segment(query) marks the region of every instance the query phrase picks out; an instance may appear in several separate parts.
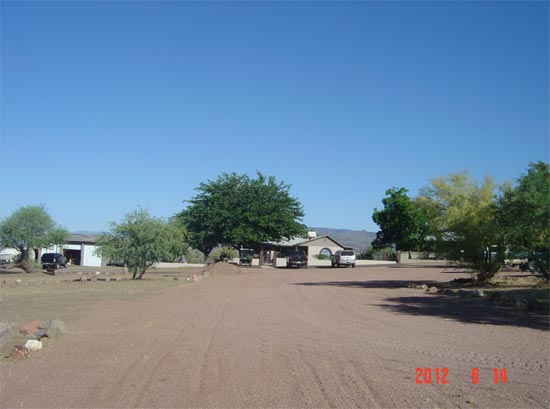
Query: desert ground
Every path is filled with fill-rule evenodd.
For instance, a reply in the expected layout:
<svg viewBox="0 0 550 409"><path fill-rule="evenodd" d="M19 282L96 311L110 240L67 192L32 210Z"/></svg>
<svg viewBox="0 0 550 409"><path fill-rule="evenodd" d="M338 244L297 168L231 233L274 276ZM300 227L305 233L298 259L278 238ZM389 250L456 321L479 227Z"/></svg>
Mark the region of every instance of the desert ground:
<svg viewBox="0 0 550 409"><path fill-rule="evenodd" d="M466 272L437 266L427 267L374 266L349 269L316 268L291 270L217 265L199 282L188 282L182 278L197 271L145 275L144 281L73 282L60 275L33 274L36 283L27 283L25 275L2 276L0 321L15 326L24 321L60 318L68 324L67 335L47 342L42 350L20 360L6 359L0 364L0 408L10 408L434 408L548 408L550 404L550 345L548 315L495 305L484 298L463 298L408 288L409 283L439 286L456 278L470 277ZM506 381L494 379L494 367L500 376L506 370ZM472 381L472 372L478 375L477 384Z"/></svg>

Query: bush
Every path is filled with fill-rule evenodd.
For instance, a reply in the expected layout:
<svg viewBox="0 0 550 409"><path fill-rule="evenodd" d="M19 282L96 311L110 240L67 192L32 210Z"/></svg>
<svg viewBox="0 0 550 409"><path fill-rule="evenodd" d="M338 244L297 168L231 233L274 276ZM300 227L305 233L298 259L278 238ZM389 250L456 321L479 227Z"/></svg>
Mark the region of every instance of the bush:
<svg viewBox="0 0 550 409"><path fill-rule="evenodd" d="M192 264L200 264L204 263L205 258L203 253L196 249L189 247L184 253L185 259L187 263Z"/></svg>
<svg viewBox="0 0 550 409"><path fill-rule="evenodd" d="M228 259L232 259L238 256L238 253L234 248L230 247L218 247L211 251L207 261L212 262L225 261Z"/></svg>
<svg viewBox="0 0 550 409"><path fill-rule="evenodd" d="M392 248L389 247L381 249L377 249L369 248L362 251L357 257L358 259L369 260L378 260L393 261L397 261L397 253Z"/></svg>

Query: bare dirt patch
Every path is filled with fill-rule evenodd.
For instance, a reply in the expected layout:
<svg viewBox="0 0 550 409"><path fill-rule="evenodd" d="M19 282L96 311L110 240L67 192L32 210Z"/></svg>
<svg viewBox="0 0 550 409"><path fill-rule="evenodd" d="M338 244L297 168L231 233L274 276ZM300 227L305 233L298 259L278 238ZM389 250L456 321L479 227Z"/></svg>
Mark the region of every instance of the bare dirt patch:
<svg viewBox="0 0 550 409"><path fill-rule="evenodd" d="M126 301L145 296L160 294L166 289L191 280L192 275L202 270L198 268L153 270L145 274L142 280L131 280L131 275L119 267L89 267L73 266L67 269L60 269L53 275L39 271L29 274L12 270L10 274L0 274L0 321L11 328L9 341L0 347L0 363L5 362L6 356L14 345L23 343L28 338L19 334L20 326L32 321L38 321L45 324L56 317L68 322L81 319L88 313L91 306L110 300Z"/></svg>
<svg viewBox="0 0 550 409"><path fill-rule="evenodd" d="M215 407L236 408L330 408L334 407L413 408L547 408L549 404L550 349L548 323L528 320L519 309L503 319L502 310L483 300L429 293L405 286L408 282L442 284L458 278L469 278L467 273L433 268L366 267L353 269L317 269L297 270L249 268L246 274L214 274L198 283L163 289L161 293L122 300L102 300L86 307L87 313L69 320L69 333L53 345L25 360L6 364L0 372L1 407L54 408L155 408ZM418 383L417 368L432 370L431 382ZM507 370L507 382L493 382L493 368ZM445 384L434 374L444 368L448 370ZM477 368L480 382L472 382L472 371Z"/></svg>
<svg viewBox="0 0 550 409"><path fill-rule="evenodd" d="M238 275L245 274L246 270L242 269L239 267L231 263L221 262L217 262L219 263L212 264L205 268L204 272L205 271L212 275Z"/></svg>

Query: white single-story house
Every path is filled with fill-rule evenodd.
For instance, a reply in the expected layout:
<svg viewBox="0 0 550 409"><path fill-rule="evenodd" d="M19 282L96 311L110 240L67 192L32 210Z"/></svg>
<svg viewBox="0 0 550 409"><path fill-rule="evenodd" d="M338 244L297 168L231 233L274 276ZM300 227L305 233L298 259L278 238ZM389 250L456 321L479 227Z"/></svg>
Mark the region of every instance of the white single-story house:
<svg viewBox="0 0 550 409"><path fill-rule="evenodd" d="M95 234L85 233L70 233L68 241L61 245L56 245L46 249L40 249L35 256L36 261L39 262L41 255L48 252L54 252L63 254L67 259L70 264L76 265L100 267L104 264L101 256L96 254L95 252L97 248L95 244L99 235Z"/></svg>

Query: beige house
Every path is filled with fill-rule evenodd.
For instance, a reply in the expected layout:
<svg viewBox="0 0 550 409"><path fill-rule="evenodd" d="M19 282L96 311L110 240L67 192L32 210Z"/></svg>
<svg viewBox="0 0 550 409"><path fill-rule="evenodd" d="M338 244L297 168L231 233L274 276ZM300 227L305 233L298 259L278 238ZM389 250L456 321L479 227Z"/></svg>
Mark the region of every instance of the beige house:
<svg viewBox="0 0 550 409"><path fill-rule="evenodd" d="M308 232L308 238L295 238L289 241L264 243L264 248L269 254L265 261L271 260L275 266L285 266L286 262L285 258L289 250L302 249L308 256L308 264L312 266L327 264L322 260L328 260L337 250L352 249L343 245L327 235L317 237L316 232Z"/></svg>

